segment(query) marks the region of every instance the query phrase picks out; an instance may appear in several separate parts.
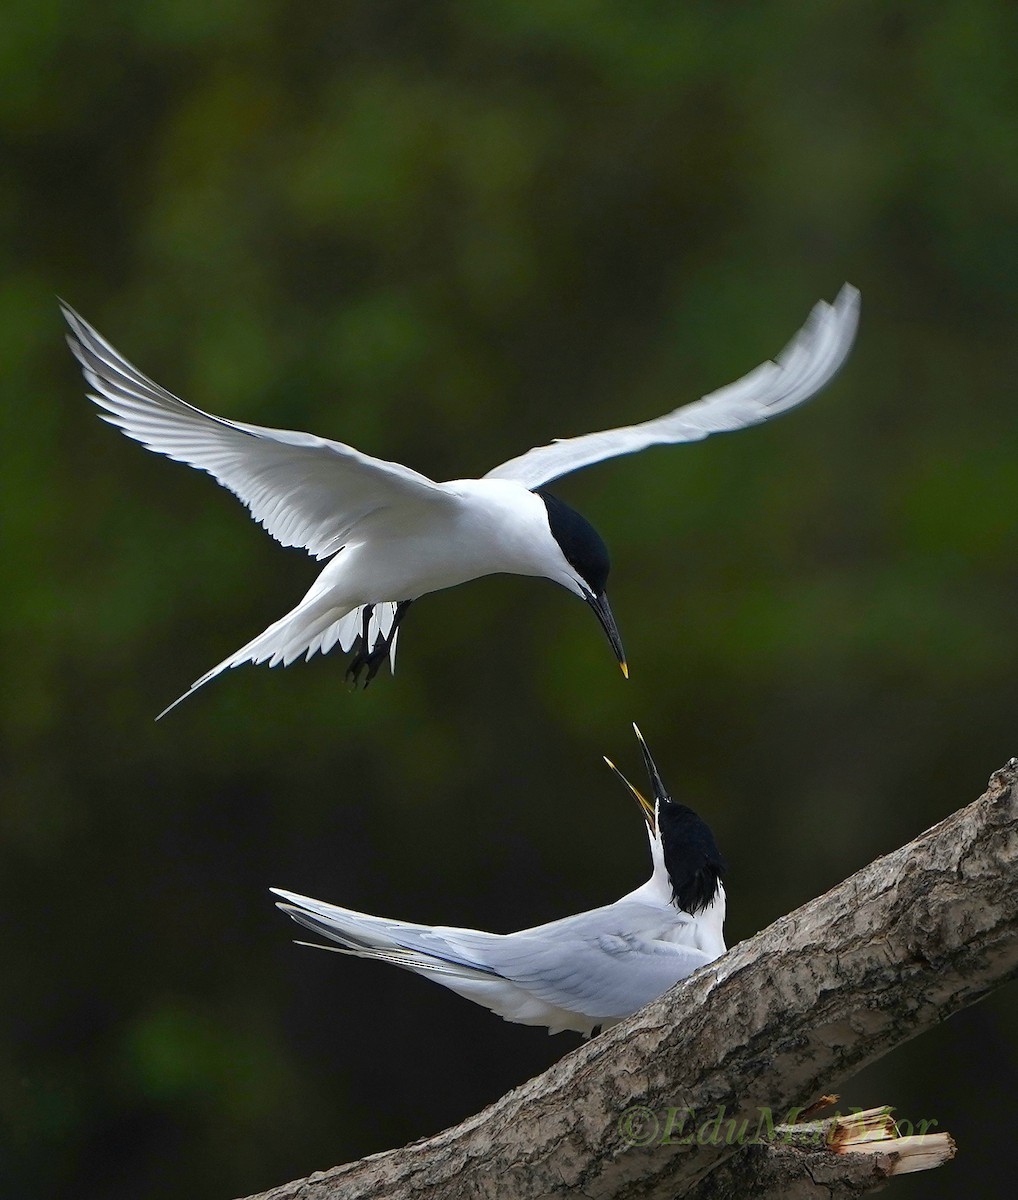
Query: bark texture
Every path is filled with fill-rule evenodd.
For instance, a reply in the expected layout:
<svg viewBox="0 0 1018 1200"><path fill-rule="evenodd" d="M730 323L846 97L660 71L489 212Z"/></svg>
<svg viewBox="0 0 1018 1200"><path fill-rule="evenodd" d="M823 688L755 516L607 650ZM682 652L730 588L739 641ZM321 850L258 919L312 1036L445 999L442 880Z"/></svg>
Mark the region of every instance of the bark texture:
<svg viewBox="0 0 1018 1200"><path fill-rule="evenodd" d="M706 1179L727 1160L752 1162L764 1154L712 1134L713 1120L756 1129L765 1110L777 1126L792 1106L803 1104L1018 974L1018 758L994 774L983 797L736 947L612 1030L597 1037L470 1119L433 1137L283 1185L250 1200L353 1200L394 1196L432 1200L466 1197L519 1200L577 1193L591 1200L708 1196Z"/></svg>
<svg viewBox="0 0 1018 1200"><path fill-rule="evenodd" d="M789 1146L760 1146L745 1147L725 1161L691 1190L681 1194L687 1200L831 1200L845 1200L883 1190L893 1176L895 1161L893 1153L881 1155L837 1155L822 1149L804 1150Z"/></svg>

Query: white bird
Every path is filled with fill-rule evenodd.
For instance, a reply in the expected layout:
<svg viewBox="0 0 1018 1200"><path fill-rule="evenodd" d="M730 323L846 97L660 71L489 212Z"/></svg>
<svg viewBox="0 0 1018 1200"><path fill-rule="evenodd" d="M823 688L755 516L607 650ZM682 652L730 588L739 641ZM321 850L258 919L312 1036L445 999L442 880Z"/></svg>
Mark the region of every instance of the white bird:
<svg viewBox="0 0 1018 1200"><path fill-rule="evenodd" d="M422 925L363 914L275 888L270 890L285 901L276 905L295 921L338 944L299 943L403 967L440 984L512 1022L548 1027L550 1034L571 1029L587 1037L622 1020L725 951L723 928L727 900L721 878L725 868L710 828L693 810L672 800L637 729L655 796L654 805L622 777L639 803L646 821L653 865L652 875L644 885L611 904L524 931L503 935L461 928Z"/></svg>
<svg viewBox="0 0 1018 1200"><path fill-rule="evenodd" d="M783 352L739 380L673 412L640 424L562 440L531 450L492 469L482 478L436 482L405 466L370 457L346 445L309 434L266 428L213 416L181 400L142 374L67 305L61 306L70 329L68 341L104 419L150 449L206 471L241 500L274 538L328 562L302 600L288 613L197 680L175 705L225 670L250 662L288 665L299 657L357 648L348 671L355 683L366 669L365 686L387 656L393 666L398 628L410 603L422 595L489 574L506 573L548 578L584 600L596 613L624 673L628 674L622 643L605 592L610 560L602 539L584 518L543 489L544 485L581 467L658 444L687 442L761 422L810 398L834 376L850 350L858 322L859 292L846 283L832 305L821 301Z"/></svg>

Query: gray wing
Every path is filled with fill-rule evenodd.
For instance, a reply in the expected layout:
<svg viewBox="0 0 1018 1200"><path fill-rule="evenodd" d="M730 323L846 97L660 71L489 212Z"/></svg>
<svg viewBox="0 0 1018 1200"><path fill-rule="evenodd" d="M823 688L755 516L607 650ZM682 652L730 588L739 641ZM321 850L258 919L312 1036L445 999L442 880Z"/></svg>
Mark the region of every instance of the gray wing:
<svg viewBox="0 0 1018 1200"><path fill-rule="evenodd" d="M373 458L346 445L301 432L278 430L227 420L205 412L181 400L142 374L76 313L63 303L61 309L70 329L68 343L82 369L93 402L108 414L102 418L147 448L207 472L240 499L259 523L283 545L301 547L320 560L336 552L359 520L379 508L408 501L441 502L446 494L440 485L402 465Z"/></svg>
<svg viewBox="0 0 1018 1200"><path fill-rule="evenodd" d="M360 913L273 887L271 891L285 902L279 906L299 923L329 938L351 953L379 959L413 970L472 979L502 978L553 1007L584 1015L595 1022L627 1016L712 959L702 950L661 941L637 932L616 932L634 919L639 923L647 911L641 907L608 906L523 933L502 935L462 928L423 925Z"/></svg>
<svg viewBox="0 0 1018 1200"><path fill-rule="evenodd" d="M632 933L605 932L593 938L570 940L528 935L510 935L483 950L483 961L502 976L548 1004L599 1021L630 1015L711 960L710 954L696 948L647 939ZM469 942L463 948L468 952L473 948ZM480 958L483 949L475 948Z"/></svg>
<svg viewBox="0 0 1018 1200"><path fill-rule="evenodd" d="M733 430L760 423L803 402L824 387L842 366L852 346L857 328L860 298L857 289L845 283L832 305L822 301L815 305L802 329L774 361L767 361L737 381L661 417L639 424L556 441L533 449L490 470L485 477L515 480L530 488L539 487L580 468L609 458L632 453L656 444L671 444L700 440L713 433Z"/></svg>

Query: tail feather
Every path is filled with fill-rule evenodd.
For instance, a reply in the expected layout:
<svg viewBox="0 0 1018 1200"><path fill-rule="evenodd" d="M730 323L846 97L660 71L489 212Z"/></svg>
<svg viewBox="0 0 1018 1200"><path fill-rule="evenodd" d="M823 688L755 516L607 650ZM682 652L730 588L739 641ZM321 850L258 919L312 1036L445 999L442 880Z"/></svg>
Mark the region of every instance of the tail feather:
<svg viewBox="0 0 1018 1200"><path fill-rule="evenodd" d="M309 948L381 962L411 970L419 973L424 972L434 975L445 975L460 981L474 977L473 973L468 974L460 970L454 969L428 956L406 951L391 951L364 949L358 949L341 945L325 945L319 942L312 942L295 939L293 944ZM286 912L296 921L303 924L288 905L279 904L277 907Z"/></svg>
<svg viewBox="0 0 1018 1200"><path fill-rule="evenodd" d="M452 976L462 979L490 978L497 975L492 968L460 953L443 938L429 927L364 914L331 905L273 887L272 892L284 900L276 905L299 924L334 941L342 951L356 956L384 961L413 970Z"/></svg>
<svg viewBox="0 0 1018 1200"><path fill-rule="evenodd" d="M271 625L259 635L197 679L187 690L156 716L159 720L213 679L225 671L247 663L288 666L302 656L308 661L317 653L326 654L339 645L344 652L351 652L364 631L364 609L372 609L368 624L368 648L375 646L391 633L397 605L385 602L344 611L334 606L319 608L314 605L299 606ZM390 644L390 667L395 670L396 637Z"/></svg>
<svg viewBox="0 0 1018 1200"><path fill-rule="evenodd" d="M329 939L330 945L298 941L299 944L387 963L417 973L512 1022L547 1027L550 1033L571 1029L589 1037L595 1025L606 1023L552 1003L523 983L503 974L484 960L493 945L503 942L502 936L470 930L418 925L356 912L272 887L271 891L283 900L276 905L299 924Z"/></svg>

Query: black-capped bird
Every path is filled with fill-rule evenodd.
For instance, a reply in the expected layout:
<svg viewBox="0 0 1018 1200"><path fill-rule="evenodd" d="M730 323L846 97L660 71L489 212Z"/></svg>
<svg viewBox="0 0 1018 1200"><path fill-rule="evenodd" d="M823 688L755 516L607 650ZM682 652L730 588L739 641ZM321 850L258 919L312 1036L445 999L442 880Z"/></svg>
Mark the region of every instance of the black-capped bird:
<svg viewBox="0 0 1018 1200"><path fill-rule="evenodd" d="M62 308L70 330L68 341L104 419L150 449L206 471L241 500L260 524L284 546L300 547L326 564L304 598L288 613L194 682L176 704L225 670L250 662L283 665L340 647L354 654L347 674L369 683L387 656L394 665L397 633L410 603L423 595L496 572L548 578L584 600L597 616L624 673L629 675L621 639L605 592L610 560L604 542L586 519L544 489L548 483L582 467L657 444L687 442L762 422L803 402L822 388L840 368L855 338L859 293L846 283L832 305L821 301L783 352L735 382L655 420L542 445L491 470L482 478L436 482L401 464L370 457L345 444L304 433L261 427L211 415L174 396L139 371L67 305Z"/></svg>
<svg viewBox="0 0 1018 1200"><path fill-rule="evenodd" d="M283 900L277 906L299 923L336 944L316 947L396 965L432 980L512 1022L548 1027L550 1034L571 1029L588 1037L596 1030L611 1027L726 951L723 930L726 907L722 860L710 828L695 811L670 798L638 729L655 803L622 777L640 806L646 822L653 867L651 878L636 890L609 905L508 935L459 928L422 925L359 913L279 889L270 889Z"/></svg>

